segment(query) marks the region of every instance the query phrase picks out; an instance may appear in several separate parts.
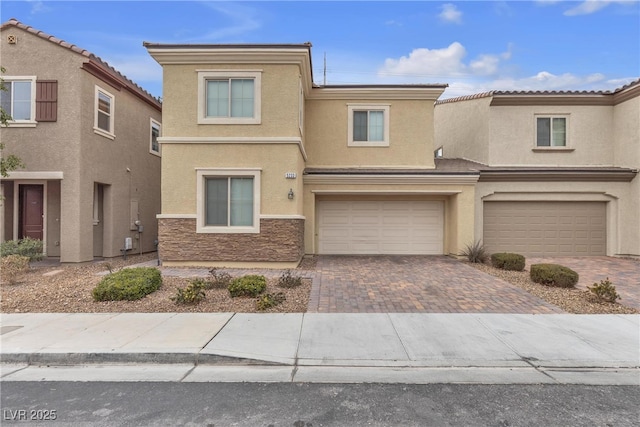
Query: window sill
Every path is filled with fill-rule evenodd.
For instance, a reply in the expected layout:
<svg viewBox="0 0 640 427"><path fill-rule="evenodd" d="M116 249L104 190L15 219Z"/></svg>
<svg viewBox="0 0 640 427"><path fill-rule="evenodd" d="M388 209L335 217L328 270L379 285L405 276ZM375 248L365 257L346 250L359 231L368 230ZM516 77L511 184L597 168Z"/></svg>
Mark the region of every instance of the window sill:
<svg viewBox="0 0 640 427"><path fill-rule="evenodd" d="M196 233L199 234L239 234L243 233L248 234L259 234L260 232L259 227L226 227L204 226L197 226Z"/></svg>
<svg viewBox="0 0 640 427"><path fill-rule="evenodd" d="M155 151L153 150L149 150L149 153L158 157L162 157L161 156L160 152Z"/></svg>
<svg viewBox="0 0 640 427"><path fill-rule="evenodd" d="M95 127L93 129L95 133L106 138L113 140L115 139L115 135L111 133L105 131L99 128Z"/></svg>
<svg viewBox="0 0 640 427"><path fill-rule="evenodd" d="M25 121L19 122L13 121L9 121L7 126L4 128L34 128L36 127L38 122L32 121Z"/></svg>
<svg viewBox="0 0 640 427"><path fill-rule="evenodd" d="M567 147L537 147L532 149L533 152L572 152L576 149L568 147Z"/></svg>
<svg viewBox="0 0 640 427"><path fill-rule="evenodd" d="M348 141L348 147L389 147L389 144L390 145L388 141Z"/></svg>
<svg viewBox="0 0 640 427"><path fill-rule="evenodd" d="M261 117L232 118L226 117L220 117L216 118L212 117L202 117L198 119L198 124L210 125L211 124L215 125L218 124L240 125L253 124L261 124Z"/></svg>

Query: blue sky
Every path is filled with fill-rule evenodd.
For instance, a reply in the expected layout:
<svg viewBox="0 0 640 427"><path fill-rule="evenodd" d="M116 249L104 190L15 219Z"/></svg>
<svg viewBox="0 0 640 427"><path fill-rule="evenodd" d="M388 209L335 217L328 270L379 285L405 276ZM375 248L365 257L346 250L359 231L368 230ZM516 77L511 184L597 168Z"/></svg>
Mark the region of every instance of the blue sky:
<svg viewBox="0 0 640 427"><path fill-rule="evenodd" d="M412 1L408 2L346 1L223 2L215 1L3 1L0 5L1 22L12 18L93 52L157 97L162 95L162 70L142 46L143 41L166 43L296 43L311 42L314 82L324 84L323 58L326 54L326 84L449 83L443 98L494 90L612 90L640 77L640 3L636 0L614 1L597 0L579 1Z"/></svg>

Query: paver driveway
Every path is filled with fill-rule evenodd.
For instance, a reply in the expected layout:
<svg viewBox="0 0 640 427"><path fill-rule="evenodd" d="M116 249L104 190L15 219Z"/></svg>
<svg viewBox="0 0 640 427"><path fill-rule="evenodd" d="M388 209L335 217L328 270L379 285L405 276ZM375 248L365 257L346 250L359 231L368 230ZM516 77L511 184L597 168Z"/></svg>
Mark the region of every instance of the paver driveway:
<svg viewBox="0 0 640 427"><path fill-rule="evenodd" d="M367 312L402 312L445 313L467 312L500 313L562 313L561 309L507 282L482 272L459 261L443 256L318 256L316 270L308 308L308 312Z"/></svg>
<svg viewBox="0 0 640 427"><path fill-rule="evenodd" d="M600 257L564 257L542 258L533 258L527 259L527 264L525 268L529 270L531 264L540 263L554 263L566 266L576 271L579 275L579 281L576 287L584 289L607 278L615 285L617 291L621 297L620 304L640 310L640 261L631 259L608 257L602 256Z"/></svg>

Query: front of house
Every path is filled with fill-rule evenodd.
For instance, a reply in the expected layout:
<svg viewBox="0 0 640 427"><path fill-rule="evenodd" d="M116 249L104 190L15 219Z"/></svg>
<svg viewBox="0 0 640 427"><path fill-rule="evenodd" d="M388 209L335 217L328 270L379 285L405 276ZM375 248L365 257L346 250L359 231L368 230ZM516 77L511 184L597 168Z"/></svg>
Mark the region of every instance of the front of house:
<svg viewBox="0 0 640 427"><path fill-rule="evenodd" d="M393 85L319 86L313 85L310 44L270 45L172 45L144 43L150 54L163 66L164 80L162 156L162 206L159 221L160 256L164 265L295 266L304 254L456 254L474 238L473 208L478 171L469 166L472 162L434 162L434 103L444 90L446 85Z"/></svg>

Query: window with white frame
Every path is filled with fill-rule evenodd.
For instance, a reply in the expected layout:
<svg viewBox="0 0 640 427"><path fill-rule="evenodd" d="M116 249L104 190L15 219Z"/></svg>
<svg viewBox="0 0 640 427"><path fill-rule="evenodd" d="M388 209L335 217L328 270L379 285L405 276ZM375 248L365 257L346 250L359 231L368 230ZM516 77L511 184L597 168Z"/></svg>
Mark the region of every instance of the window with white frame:
<svg viewBox="0 0 640 427"><path fill-rule="evenodd" d="M96 85L95 90L95 105L94 128L94 132L112 139L115 137L114 130L114 125L115 97L110 93Z"/></svg>
<svg viewBox="0 0 640 427"><path fill-rule="evenodd" d="M198 169L197 174L197 233L259 233L260 170L254 169Z"/></svg>
<svg viewBox="0 0 640 427"><path fill-rule="evenodd" d="M390 105L366 105L348 104L348 146L389 146L389 121Z"/></svg>
<svg viewBox="0 0 640 427"><path fill-rule="evenodd" d="M536 116L536 147L541 148L550 147L567 147L567 126L568 118L565 116Z"/></svg>
<svg viewBox="0 0 640 427"><path fill-rule="evenodd" d="M199 80L198 101L198 124L259 124L261 120L261 70L253 70L249 71L198 71Z"/></svg>
<svg viewBox="0 0 640 427"><path fill-rule="evenodd" d="M6 90L0 91L0 104L6 113L11 116L10 124L15 125L25 124L35 126L35 119L36 93L35 88L36 76L31 76L19 77L7 76L3 78Z"/></svg>
<svg viewBox="0 0 640 427"><path fill-rule="evenodd" d="M160 155L160 145L158 139L161 134L161 124L153 119L150 119L150 153Z"/></svg>

